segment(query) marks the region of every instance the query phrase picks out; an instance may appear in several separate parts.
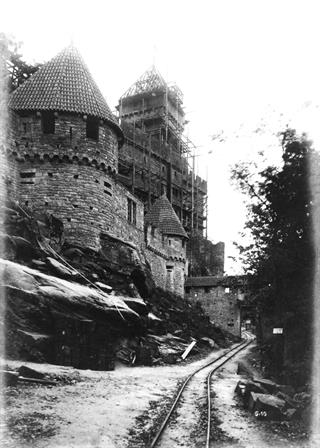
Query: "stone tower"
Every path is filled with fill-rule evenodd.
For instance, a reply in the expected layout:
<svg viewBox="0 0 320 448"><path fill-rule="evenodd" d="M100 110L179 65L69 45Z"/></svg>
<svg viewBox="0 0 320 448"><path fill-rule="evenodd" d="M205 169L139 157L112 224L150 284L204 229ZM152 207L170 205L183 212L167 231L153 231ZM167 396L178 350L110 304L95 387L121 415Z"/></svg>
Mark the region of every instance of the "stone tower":
<svg viewBox="0 0 320 448"><path fill-rule="evenodd" d="M44 65L29 79L11 94L9 105L11 111L10 162L9 194L22 204L38 212L52 213L63 221L66 239L71 242L95 249L99 249L101 232L108 231L114 222L113 215L116 192L115 176L118 169L118 148L123 142L123 133L79 53L73 46L69 46Z"/></svg>
<svg viewBox="0 0 320 448"><path fill-rule="evenodd" d="M165 194L164 194L153 203L149 211L145 216L145 222L146 258L150 264L153 277L157 286L172 292L180 296L184 296L184 282L187 271L186 248L186 243L188 237L179 219Z"/></svg>

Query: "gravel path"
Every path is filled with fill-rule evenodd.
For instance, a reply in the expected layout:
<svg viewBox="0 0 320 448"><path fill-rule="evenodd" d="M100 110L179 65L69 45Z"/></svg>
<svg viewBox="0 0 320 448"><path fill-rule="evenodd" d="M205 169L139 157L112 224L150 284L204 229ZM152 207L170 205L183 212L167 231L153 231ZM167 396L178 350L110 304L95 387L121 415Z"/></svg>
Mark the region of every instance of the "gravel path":
<svg viewBox="0 0 320 448"><path fill-rule="evenodd" d="M111 372L81 371L72 368L42 364L22 363L41 371L60 376L62 381L58 386L21 385L7 388L5 415L8 427L3 434L1 446L8 448L93 448L143 448L147 447L163 417L164 408L170 407L172 396L181 382L192 370L222 354L226 350L215 350L207 358L191 363L157 367L128 367L118 366L116 370ZM212 389L214 413L212 426L215 443L213 447L230 447L259 448L306 447L300 441L297 445L286 441L284 432L270 430L270 424L257 422L252 415L243 409L234 396L234 389L239 377L236 373L237 357L215 377L214 384ZM163 442L166 448L185 447L202 447L204 439L204 382L202 377L188 389L182 405L174 420L179 424L174 427L172 438ZM10 367L19 367L22 362L10 362Z"/></svg>

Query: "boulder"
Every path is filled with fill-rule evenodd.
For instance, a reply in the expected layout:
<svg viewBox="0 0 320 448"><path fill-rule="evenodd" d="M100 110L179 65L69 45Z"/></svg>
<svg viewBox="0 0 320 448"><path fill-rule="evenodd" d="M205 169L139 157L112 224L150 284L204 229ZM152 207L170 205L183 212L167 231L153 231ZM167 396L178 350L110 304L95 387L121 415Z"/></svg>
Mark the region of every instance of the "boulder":
<svg viewBox="0 0 320 448"><path fill-rule="evenodd" d="M114 364L114 353L113 346L120 335L129 332L142 332L142 321L139 315L129 307L121 297L113 296L93 288L88 287L75 282L71 282L0 258L0 271L6 294L0 296L0 310L5 308L6 316L0 312L0 319L6 319L7 344L6 349L7 356L14 359L36 362L51 362L63 365L72 365L77 368L90 368L98 370L109 370Z"/></svg>
<svg viewBox="0 0 320 448"><path fill-rule="evenodd" d="M245 386L243 396L243 400L245 407L248 407L250 402L251 393L263 394L267 394L267 390L265 389L260 385L259 384L252 381L247 381L243 383Z"/></svg>
<svg viewBox="0 0 320 448"><path fill-rule="evenodd" d="M44 379L45 377L45 375L44 374L26 366L22 365L18 370L20 376L27 378Z"/></svg>
<svg viewBox="0 0 320 448"><path fill-rule="evenodd" d="M277 387L278 387L276 383L270 380L266 379L261 379L253 378L253 382L256 383L261 386L271 394L275 393L277 391Z"/></svg>
<svg viewBox="0 0 320 448"><path fill-rule="evenodd" d="M273 420L282 420L284 416L283 417L283 412L285 408L285 401L279 398L269 394L263 394L251 392L249 400L249 410L254 414L256 418L260 419Z"/></svg>

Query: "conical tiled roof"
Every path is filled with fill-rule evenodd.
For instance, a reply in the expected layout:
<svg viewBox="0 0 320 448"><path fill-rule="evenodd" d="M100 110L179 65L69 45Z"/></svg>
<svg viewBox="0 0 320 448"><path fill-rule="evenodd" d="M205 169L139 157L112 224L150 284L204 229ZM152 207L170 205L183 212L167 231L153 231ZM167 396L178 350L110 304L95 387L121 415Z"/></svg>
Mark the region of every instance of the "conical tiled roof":
<svg viewBox="0 0 320 448"><path fill-rule="evenodd" d="M167 198L165 194L164 194L155 201L148 212L145 217L145 223L150 224L158 228L163 234L170 235L174 235L186 238L188 237L182 225L171 204Z"/></svg>
<svg viewBox="0 0 320 448"><path fill-rule="evenodd" d="M13 110L49 110L71 112L91 115L98 118L106 120L115 127L118 132L123 134L116 120L98 87L92 77L85 63L77 49L71 45L63 50L55 57L45 64L33 75L11 94L9 105Z"/></svg>

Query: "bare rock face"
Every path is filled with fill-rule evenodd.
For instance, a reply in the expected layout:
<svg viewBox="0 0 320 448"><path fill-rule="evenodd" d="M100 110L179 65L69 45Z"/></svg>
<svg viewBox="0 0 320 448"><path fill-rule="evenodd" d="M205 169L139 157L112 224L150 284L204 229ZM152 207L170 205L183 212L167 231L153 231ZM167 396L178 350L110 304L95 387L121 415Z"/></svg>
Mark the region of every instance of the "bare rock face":
<svg viewBox="0 0 320 448"><path fill-rule="evenodd" d="M36 270L0 258L0 274L5 287L6 298L1 301L1 316L5 316L5 323L7 331L7 355L11 357L30 361L51 362L82 368L102 369L106 370L113 367L115 341L123 334L138 333L142 328L140 316L128 306L121 297L112 296L99 290L48 275ZM143 304L140 299L138 307L143 308Z"/></svg>

